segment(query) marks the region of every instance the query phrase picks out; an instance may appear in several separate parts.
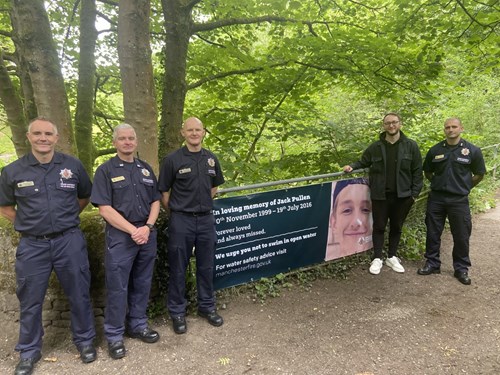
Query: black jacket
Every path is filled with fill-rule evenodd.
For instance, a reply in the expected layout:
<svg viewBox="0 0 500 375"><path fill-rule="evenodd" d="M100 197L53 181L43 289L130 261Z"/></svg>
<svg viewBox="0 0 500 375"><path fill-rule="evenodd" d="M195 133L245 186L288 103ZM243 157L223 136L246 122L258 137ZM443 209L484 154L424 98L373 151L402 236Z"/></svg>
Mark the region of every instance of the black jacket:
<svg viewBox="0 0 500 375"><path fill-rule="evenodd" d="M416 142L408 138L401 131L400 134L396 171L397 169L397 197L402 198L411 196L415 198L418 196L423 186L422 159L420 151ZM349 165L354 169L369 168L369 181L372 200L386 200L385 190L386 184L386 153L385 140L386 132L380 133L380 139L372 144L364 151L360 160Z"/></svg>

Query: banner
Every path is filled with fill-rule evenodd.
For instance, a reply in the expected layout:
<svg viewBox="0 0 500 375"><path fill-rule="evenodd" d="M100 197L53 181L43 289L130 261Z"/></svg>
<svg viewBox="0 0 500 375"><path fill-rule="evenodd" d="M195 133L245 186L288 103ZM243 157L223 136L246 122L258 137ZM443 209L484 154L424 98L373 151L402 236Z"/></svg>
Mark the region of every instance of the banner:
<svg viewBox="0 0 500 375"><path fill-rule="evenodd" d="M244 196L219 199L214 201L214 212L218 240L215 257L214 284L216 289L237 285L328 260L338 258L371 248L371 206L368 188L364 179L353 179L253 194Z"/></svg>

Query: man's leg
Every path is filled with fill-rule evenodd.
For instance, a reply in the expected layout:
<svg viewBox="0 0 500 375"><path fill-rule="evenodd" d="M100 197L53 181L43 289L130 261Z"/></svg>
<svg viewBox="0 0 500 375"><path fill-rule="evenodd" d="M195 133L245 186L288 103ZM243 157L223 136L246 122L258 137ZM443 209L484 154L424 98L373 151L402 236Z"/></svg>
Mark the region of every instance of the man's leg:
<svg viewBox="0 0 500 375"><path fill-rule="evenodd" d="M167 255L169 267L169 281L167 301L167 306L170 316L174 317L185 316L187 304L186 295L186 272L192 252L195 240L196 217L187 216L179 213L172 212L169 224L169 238L167 248Z"/></svg>
<svg viewBox="0 0 500 375"><path fill-rule="evenodd" d="M468 272L468 269L471 265L469 254L469 241L472 230L472 222L468 198L466 195L449 204L448 216L454 244L452 253L454 270L461 272Z"/></svg>
<svg viewBox="0 0 500 375"><path fill-rule="evenodd" d="M42 323L42 308L52 268L52 261L50 257L50 245L48 241L38 241L25 238L21 238L17 249L15 266L17 286L16 293L20 303L20 323L19 340L15 349L20 352L21 359L32 358L39 355L42 347L42 338L44 334Z"/></svg>
<svg viewBox="0 0 500 375"><path fill-rule="evenodd" d="M432 196L436 193L431 192L428 198L426 216L425 221L427 229L425 258L427 259L427 265L433 268L440 268L441 263L440 258L441 235L444 229L447 211L446 208L446 204L440 197L436 198Z"/></svg>
<svg viewBox="0 0 500 375"><path fill-rule="evenodd" d="M406 218L413 204L413 197L401 198L396 198L388 200L389 220L390 229L389 236L388 258L396 256L402 232L403 225Z"/></svg>
<svg viewBox="0 0 500 375"><path fill-rule="evenodd" d="M70 303L71 315L71 326L73 337L73 341L78 348L92 344L95 337L94 317L93 310L90 298L90 281L91 279L85 238L79 228L51 241L54 266L54 269L62 287Z"/></svg>
<svg viewBox="0 0 500 375"><path fill-rule="evenodd" d="M198 311L206 312L215 310L215 294L213 286L213 276L215 249L217 240L215 229L215 218L211 215L198 217L197 235L195 247L196 261L197 268L196 273L197 277L198 307Z"/></svg>
<svg viewBox="0 0 500 375"><path fill-rule="evenodd" d="M384 243L384 236L385 230L388 220L388 206L386 200L372 200L373 231L372 235L373 241L374 252L373 259L377 258L382 259L382 255Z"/></svg>
<svg viewBox="0 0 500 375"><path fill-rule="evenodd" d="M157 239L156 241L157 232L155 231L150 233L149 241L146 245L141 245L134 262L130 275L128 289L128 302L127 327L130 332L136 332L141 331L148 327L147 318L147 310L149 299L152 279L157 250Z"/></svg>
<svg viewBox="0 0 500 375"><path fill-rule="evenodd" d="M122 341L125 328L125 318L127 310L127 304L128 282L132 265L138 251L138 247L128 234L112 227L108 226L106 233L106 243L107 245L105 257L105 274L107 294L104 325L104 331L108 343L112 343Z"/></svg>

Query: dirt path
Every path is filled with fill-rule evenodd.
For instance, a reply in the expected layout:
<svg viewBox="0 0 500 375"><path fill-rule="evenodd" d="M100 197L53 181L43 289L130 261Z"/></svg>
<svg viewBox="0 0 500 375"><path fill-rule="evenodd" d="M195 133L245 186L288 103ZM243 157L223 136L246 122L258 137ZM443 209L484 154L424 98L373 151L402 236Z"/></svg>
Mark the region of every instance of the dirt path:
<svg viewBox="0 0 500 375"><path fill-rule="evenodd" d="M295 289L282 293L281 297L267 300L264 306L243 295L231 299L222 313L227 322L220 328L212 327L198 317L188 316L188 334L175 336L168 321L156 326L162 337L159 343L150 345L126 338L127 357L116 361L108 357L105 344L100 342L97 362L86 365L81 364L76 351L70 343L68 331L46 333L42 360L36 367L35 374L194 374L198 375L225 374L349 374L399 375L414 374L500 374L500 292L498 256L500 248L500 207L474 218L471 256L473 264L470 274L473 281L472 286L464 286L452 277L451 252L452 243L448 232L444 237L442 275L420 276L415 273L420 263L404 262L407 272L399 275L385 266L379 276L371 276L363 265L351 272L347 280L322 280L314 282L310 290ZM18 358L13 349L17 339L18 325L13 318L0 313L0 374L12 374Z"/></svg>

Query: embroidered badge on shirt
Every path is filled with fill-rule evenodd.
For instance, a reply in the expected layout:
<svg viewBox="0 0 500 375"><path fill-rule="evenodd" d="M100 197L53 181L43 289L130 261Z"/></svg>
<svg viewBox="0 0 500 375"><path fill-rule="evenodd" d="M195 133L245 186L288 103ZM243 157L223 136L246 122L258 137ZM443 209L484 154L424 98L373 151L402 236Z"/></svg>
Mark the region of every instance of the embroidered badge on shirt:
<svg viewBox="0 0 500 375"><path fill-rule="evenodd" d="M70 179L73 175L72 171L69 169L65 168L60 171L60 174L61 178L68 179Z"/></svg>
<svg viewBox="0 0 500 375"><path fill-rule="evenodd" d="M141 173L142 171L142 173L145 177L149 177L150 175L150 171L145 168L142 168Z"/></svg>
<svg viewBox="0 0 500 375"><path fill-rule="evenodd" d="M213 158L209 158L207 161L209 166L212 167L216 166L215 165L215 160Z"/></svg>
<svg viewBox="0 0 500 375"><path fill-rule="evenodd" d="M179 174L183 174L191 172L191 168L184 168L179 170Z"/></svg>
<svg viewBox="0 0 500 375"><path fill-rule="evenodd" d="M470 154L470 150L468 148L464 148L461 150L461 154L465 156L469 155Z"/></svg>
<svg viewBox="0 0 500 375"><path fill-rule="evenodd" d="M34 186L34 181L25 181L17 183L17 187L20 188L32 186Z"/></svg>
<svg viewBox="0 0 500 375"><path fill-rule="evenodd" d="M62 188L70 189L74 189L76 188L76 184L74 183L66 183L61 181L60 186Z"/></svg>
<svg viewBox="0 0 500 375"><path fill-rule="evenodd" d="M113 182L117 182L125 180L125 177L123 176L117 176L119 177L114 177L110 180Z"/></svg>
<svg viewBox="0 0 500 375"><path fill-rule="evenodd" d="M437 155L436 154L435 159L440 159L444 158L444 154L440 154L442 155Z"/></svg>

